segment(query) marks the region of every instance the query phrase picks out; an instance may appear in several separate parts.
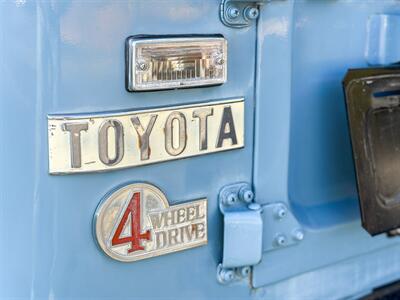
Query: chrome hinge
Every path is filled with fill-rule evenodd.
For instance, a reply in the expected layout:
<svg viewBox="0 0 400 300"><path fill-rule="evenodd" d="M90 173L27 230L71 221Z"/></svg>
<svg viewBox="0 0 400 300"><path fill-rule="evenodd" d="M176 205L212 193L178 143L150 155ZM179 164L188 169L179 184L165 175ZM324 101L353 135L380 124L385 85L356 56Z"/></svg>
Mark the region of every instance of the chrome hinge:
<svg viewBox="0 0 400 300"><path fill-rule="evenodd" d="M248 27L258 18L259 14L260 6L267 2L271 0L222 0L220 6L220 17L223 24L230 27L239 28Z"/></svg>
<svg viewBox="0 0 400 300"><path fill-rule="evenodd" d="M284 203L279 202L266 204L262 206L255 201L255 196L250 184L246 183L237 183L224 187L219 194L219 207L224 219L223 253L222 262L218 265L217 272L217 278L220 283L225 284L243 279L248 278L252 267L260 262L264 252L272 251L297 244L304 239L304 232L297 220Z"/></svg>

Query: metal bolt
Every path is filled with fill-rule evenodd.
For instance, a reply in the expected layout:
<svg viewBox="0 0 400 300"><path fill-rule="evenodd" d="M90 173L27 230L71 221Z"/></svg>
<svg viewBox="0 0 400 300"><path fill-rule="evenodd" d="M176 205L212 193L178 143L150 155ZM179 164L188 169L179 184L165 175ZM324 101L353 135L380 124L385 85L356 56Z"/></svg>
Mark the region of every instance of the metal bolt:
<svg viewBox="0 0 400 300"><path fill-rule="evenodd" d="M245 9L245 13L244 14L246 18L250 20L254 20L258 18L259 14L259 9L256 7L252 7L250 6Z"/></svg>
<svg viewBox="0 0 400 300"><path fill-rule="evenodd" d="M247 277L250 273L251 270L249 266L244 266L246 267L241 267L239 270L240 275L243 277Z"/></svg>
<svg viewBox="0 0 400 300"><path fill-rule="evenodd" d="M221 281L227 283L227 282L231 282L235 277L234 271L230 269L221 269L219 275Z"/></svg>
<svg viewBox="0 0 400 300"><path fill-rule="evenodd" d="M225 197L223 202L225 205L229 205L229 206L234 204L238 201L238 197L236 193L231 193L229 194Z"/></svg>
<svg viewBox="0 0 400 300"><path fill-rule="evenodd" d="M293 233L293 238L298 241L302 241L304 238L304 232L300 229L296 229Z"/></svg>
<svg viewBox="0 0 400 300"><path fill-rule="evenodd" d="M141 71L146 71L148 68L149 67L147 63L143 61L137 63L137 68Z"/></svg>
<svg viewBox="0 0 400 300"><path fill-rule="evenodd" d="M275 239L276 244L279 246L284 246L286 243L286 238L283 234L279 234L281 235L278 235Z"/></svg>
<svg viewBox="0 0 400 300"><path fill-rule="evenodd" d="M252 190L247 187L244 187L240 189L239 194L240 199L245 202L248 203L252 202L254 198L254 194Z"/></svg>
<svg viewBox="0 0 400 300"><path fill-rule="evenodd" d="M284 206L281 206L277 207L277 208L275 212L275 216L279 219L281 219L285 217L287 213L285 208Z"/></svg>
<svg viewBox="0 0 400 300"><path fill-rule="evenodd" d="M239 9L236 7L233 6L231 7L227 10L228 17L232 19L234 19L238 17L239 17L240 13Z"/></svg>

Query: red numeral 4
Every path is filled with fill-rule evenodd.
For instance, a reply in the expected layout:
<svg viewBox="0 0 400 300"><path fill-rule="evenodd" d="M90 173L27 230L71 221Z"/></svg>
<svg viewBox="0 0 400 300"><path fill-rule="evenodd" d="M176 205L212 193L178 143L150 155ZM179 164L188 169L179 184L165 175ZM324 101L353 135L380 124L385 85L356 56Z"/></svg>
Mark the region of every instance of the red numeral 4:
<svg viewBox="0 0 400 300"><path fill-rule="evenodd" d="M140 233L141 228L140 219L140 193L138 192L133 194L132 198L130 200L128 205L118 226L112 239L112 245L114 246L122 244L131 243L130 247L127 252L130 253L139 250L144 250L144 248L141 244L140 240L150 240L150 229L143 233ZM131 228L131 237L120 237L123 230L128 219L130 214L131 220L130 224Z"/></svg>

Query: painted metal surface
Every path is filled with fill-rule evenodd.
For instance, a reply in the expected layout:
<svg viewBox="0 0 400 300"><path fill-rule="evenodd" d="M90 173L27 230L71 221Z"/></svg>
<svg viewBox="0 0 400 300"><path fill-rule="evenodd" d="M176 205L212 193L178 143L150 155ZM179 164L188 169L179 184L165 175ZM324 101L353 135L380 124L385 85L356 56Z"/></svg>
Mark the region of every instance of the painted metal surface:
<svg viewBox="0 0 400 300"><path fill-rule="evenodd" d="M265 253L260 264L254 268L253 285L257 287L283 280L295 275L314 270L352 257L364 255L398 243L398 239L390 239L383 235L372 238L361 227L352 157L346 119L342 82L348 68L368 67L365 52L367 37L367 23L370 15L388 12L395 14L400 12L400 7L396 1L278 1L270 4L261 14L258 26L258 45L256 122L254 180L256 196L263 203L283 201L288 205L301 225L305 227L305 239L299 245ZM347 269L345 276L351 277L361 273L360 269ZM315 285L314 295L325 295L323 287ZM323 280L336 281L337 275L333 272ZM334 294L337 298L349 295L344 287L341 296ZM292 292L288 281L287 294ZM312 276L318 276L318 271L314 271ZM391 273L392 279L399 276ZM283 282L280 287L285 289Z"/></svg>
<svg viewBox="0 0 400 300"><path fill-rule="evenodd" d="M366 59L370 65L384 65L398 63L400 60L400 44L398 38L400 34L399 30L400 26L400 16L395 14L377 14L369 17L367 25Z"/></svg>
<svg viewBox="0 0 400 300"><path fill-rule="evenodd" d="M303 240L305 237L304 231L291 212L284 203L276 203L272 203L262 206L263 232L263 252L278 250L282 249L284 247L295 245Z"/></svg>
<svg viewBox="0 0 400 300"><path fill-rule="evenodd" d="M341 84L347 68L365 67L366 27L369 16L375 14L400 14L399 1L343 1L271 1L264 5L257 25L235 30L224 26L219 19L219 1L164 1L160 0L97 2L71 1L20 1L0 2L0 130L3 142L1 147L0 266L0 298L60 299L83 298L143 299L151 294L152 298L241 299L335 299L363 294L375 286L400 278L399 240L380 236L372 238L361 229ZM186 104L233 97L245 97L245 148L237 150L123 170L67 176L48 175L47 114L86 113ZM167 193L171 206L188 199L208 198L209 233L207 246L128 264L114 261L102 254L94 241L91 230L92 216L101 198L112 188L132 180L151 182ZM223 86L174 91L152 92L138 95L126 92L124 78L124 42L126 37L137 34L223 34L229 44L228 81ZM298 245L265 253L260 264L253 271L253 290L246 280L230 285L220 285L215 278L216 268L222 257L222 217L218 208L217 196L222 186L240 181L253 182L257 201L262 203L283 202L291 209L299 222L306 230L306 238Z"/></svg>
<svg viewBox="0 0 400 300"><path fill-rule="evenodd" d="M218 17L219 1L145 1L34 1L0 2L1 73L0 87L1 107L1 137L11 142L6 148L2 147L1 169L8 171L1 175L2 199L0 209L0 267L8 272L0 272L0 298L18 297L35 299L42 298L64 299L81 298L143 299L150 295L154 298L221 298L231 294L243 298L249 295L248 285L234 287L228 290L215 279L216 268L221 258L222 244L222 221L217 202L218 192L222 186L238 181L250 181L252 174L255 47L256 27L235 31L223 25ZM47 114L85 113L180 105L234 97L245 97L245 148L232 151L105 173L95 173L66 176L48 175ZM208 198L209 233L207 246L127 264L115 261L105 256L97 246L93 236L91 222L98 203L109 190L129 181L151 182L166 193L171 206L191 199ZM189 34L223 34L229 43L228 82L221 86L205 88L142 93L128 93L125 89L124 41L127 37L136 34ZM17 117L23 115L23 125Z"/></svg>

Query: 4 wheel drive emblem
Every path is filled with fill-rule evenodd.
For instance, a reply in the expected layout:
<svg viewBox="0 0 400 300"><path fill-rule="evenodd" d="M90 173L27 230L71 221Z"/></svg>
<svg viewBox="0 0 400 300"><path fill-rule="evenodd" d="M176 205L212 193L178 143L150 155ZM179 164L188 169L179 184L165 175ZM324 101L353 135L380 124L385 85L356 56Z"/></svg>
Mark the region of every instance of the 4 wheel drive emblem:
<svg viewBox="0 0 400 300"><path fill-rule="evenodd" d="M94 225L97 242L106 254L117 260L129 262L165 254L199 246L207 243L207 199L202 199L188 202L170 207L168 201L162 191L152 185L144 183L134 183L120 188L109 195L100 203L95 215Z"/></svg>

